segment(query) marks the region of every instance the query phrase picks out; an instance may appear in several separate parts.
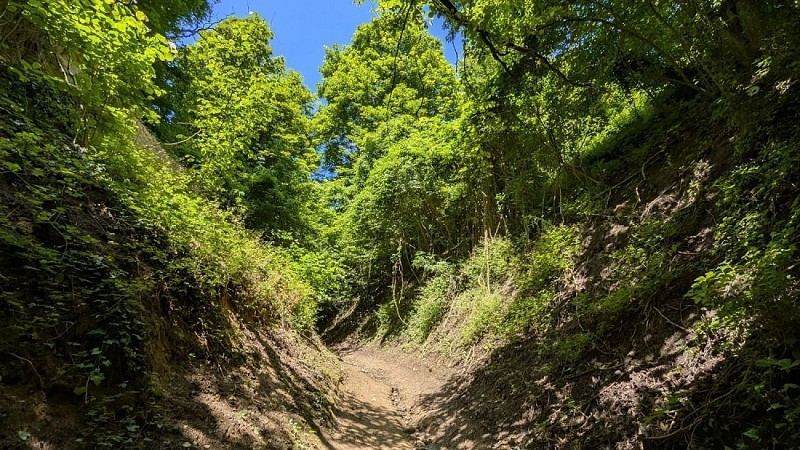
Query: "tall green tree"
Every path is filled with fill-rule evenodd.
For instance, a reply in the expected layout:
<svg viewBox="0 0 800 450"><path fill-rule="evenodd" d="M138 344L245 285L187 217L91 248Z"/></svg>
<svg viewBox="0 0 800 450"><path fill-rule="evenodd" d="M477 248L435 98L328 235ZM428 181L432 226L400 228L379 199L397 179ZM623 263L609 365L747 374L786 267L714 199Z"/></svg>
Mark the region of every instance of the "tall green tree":
<svg viewBox="0 0 800 450"><path fill-rule="evenodd" d="M422 8L382 2L374 19L358 28L349 46L327 48L319 92L324 104L314 119L314 133L323 151L325 162L336 176L326 184L329 203L340 213L333 222L334 248L350 271L349 278L358 295L375 300L385 288L405 270L408 275L415 253L452 254L461 245L459 201L462 195L458 158L455 152L460 96L454 69L445 59L441 42L428 32Z"/></svg>
<svg viewBox="0 0 800 450"><path fill-rule="evenodd" d="M210 31L202 32L197 42L181 50L174 64L170 67L166 84L171 86L170 93L155 106L163 118L157 129L165 144L185 162L192 172L196 183L206 195L220 200L229 207L244 208L247 222L252 228L265 230L270 238L289 239L291 234L302 235L311 191L310 174L316 168L318 157L309 140L308 131L311 96L297 73L287 70L283 59L274 55L269 43L273 35L267 23L254 13L246 19L228 19Z"/></svg>
<svg viewBox="0 0 800 450"><path fill-rule="evenodd" d="M405 8L382 8L372 21L358 28L349 46L327 48L324 63L321 68L323 80L319 87L319 95L326 102L315 118L315 130L323 146L326 163L341 170L351 168L358 159L363 166L362 175L368 171L374 161L386 152L387 142L402 138L418 119L428 117L454 118L457 110L457 87L453 68L444 57L441 42L428 32L420 9L412 6Z"/></svg>
<svg viewBox="0 0 800 450"><path fill-rule="evenodd" d="M218 2L206 0L138 0L138 7L146 13L148 18L148 25L152 30L169 36L192 33L191 29L209 16L212 3Z"/></svg>

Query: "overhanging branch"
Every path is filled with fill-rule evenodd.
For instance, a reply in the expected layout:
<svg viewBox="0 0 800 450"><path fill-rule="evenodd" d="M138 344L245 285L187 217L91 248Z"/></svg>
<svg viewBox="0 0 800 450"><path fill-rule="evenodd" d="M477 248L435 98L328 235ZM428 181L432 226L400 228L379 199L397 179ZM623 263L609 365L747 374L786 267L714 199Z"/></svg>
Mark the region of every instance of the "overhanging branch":
<svg viewBox="0 0 800 450"><path fill-rule="evenodd" d="M470 29L476 33L487 48L494 60L498 62L507 74L512 75L512 72L501 56L501 52L498 50L490 33L482 28L473 26L466 20L454 4L449 0L436 0L444 9L448 17L455 22L465 28ZM502 42L502 45L519 53L532 56L544 64L547 68L558 76L561 80L570 85L578 87L591 87L592 83L583 83L572 80L547 57L534 49L509 42Z"/></svg>

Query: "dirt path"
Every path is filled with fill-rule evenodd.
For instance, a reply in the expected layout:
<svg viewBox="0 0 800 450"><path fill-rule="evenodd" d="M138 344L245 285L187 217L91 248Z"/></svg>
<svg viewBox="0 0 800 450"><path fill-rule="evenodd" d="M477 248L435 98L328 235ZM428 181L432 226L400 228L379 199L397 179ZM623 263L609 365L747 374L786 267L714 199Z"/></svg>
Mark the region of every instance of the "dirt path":
<svg viewBox="0 0 800 450"><path fill-rule="evenodd" d="M451 374L447 370L395 349L381 349L370 346L343 346L336 349L343 361L346 373L337 410L337 428L325 436L329 448L339 450L362 449L404 449L425 448L422 436L414 435L417 412L414 407L423 395L438 392Z"/></svg>

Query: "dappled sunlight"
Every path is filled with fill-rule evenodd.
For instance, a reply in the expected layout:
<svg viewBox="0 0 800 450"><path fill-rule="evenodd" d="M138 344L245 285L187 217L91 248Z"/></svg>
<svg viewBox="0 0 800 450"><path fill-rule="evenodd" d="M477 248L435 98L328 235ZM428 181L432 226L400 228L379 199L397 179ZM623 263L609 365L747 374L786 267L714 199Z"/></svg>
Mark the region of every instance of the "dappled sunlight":
<svg viewBox="0 0 800 450"><path fill-rule="evenodd" d="M409 449L414 448L409 439L408 432L402 428L397 412L392 408L376 407L374 403L361 401L348 392L338 401L336 417L337 423L331 438L338 448L355 449ZM379 392L374 395L389 396L389 392Z"/></svg>
<svg viewBox="0 0 800 450"><path fill-rule="evenodd" d="M599 352L591 352L583 357L587 360L567 372L541 376L544 371L536 366L546 362L520 353L520 344L513 344L499 349L471 374L462 376L447 384L442 392L423 397L421 409L426 411L421 427L437 442L454 444L455 448L502 444L507 445L562 446L561 435L614 442L638 442L642 439L652 439L672 431L672 427L659 416L660 412L674 418L671 408L677 406L667 394L673 392L692 392L710 381L710 377L726 362L726 358L715 353L712 345L684 347L694 336L694 332L677 331L664 334L671 326L664 322L663 344L650 338L649 345L634 346L626 356L619 358ZM649 416L657 420L660 428L652 429L647 426Z"/></svg>

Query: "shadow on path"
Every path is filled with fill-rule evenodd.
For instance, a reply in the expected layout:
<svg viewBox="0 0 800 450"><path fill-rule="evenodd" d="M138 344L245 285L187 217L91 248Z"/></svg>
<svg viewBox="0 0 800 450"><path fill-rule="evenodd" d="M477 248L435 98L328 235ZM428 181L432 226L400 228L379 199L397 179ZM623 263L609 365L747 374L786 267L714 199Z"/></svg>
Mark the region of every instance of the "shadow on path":
<svg viewBox="0 0 800 450"><path fill-rule="evenodd" d="M346 374L340 389L341 394L336 411L336 427L326 436L331 448L339 450L362 449L412 449L420 447L421 442L409 433L415 428L415 420L409 413L423 395L429 395L439 391L449 374L430 366L423 360L393 349L382 349L365 346L361 347L341 347L337 350L343 359Z"/></svg>

